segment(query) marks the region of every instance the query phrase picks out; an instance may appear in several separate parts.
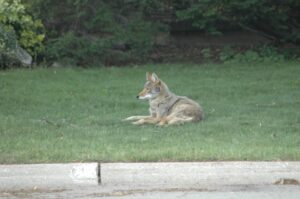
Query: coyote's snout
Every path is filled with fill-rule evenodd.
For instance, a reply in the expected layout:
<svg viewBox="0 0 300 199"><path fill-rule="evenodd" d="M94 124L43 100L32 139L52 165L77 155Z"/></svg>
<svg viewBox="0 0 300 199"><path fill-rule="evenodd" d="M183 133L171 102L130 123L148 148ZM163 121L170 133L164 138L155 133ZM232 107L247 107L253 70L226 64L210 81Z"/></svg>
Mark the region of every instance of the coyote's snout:
<svg viewBox="0 0 300 199"><path fill-rule="evenodd" d="M143 89L137 96L138 99L149 100L150 106L149 110L150 114L149 116L132 116L125 119L127 121L134 121L133 124L156 124L160 126L164 125L181 124L188 122L197 122L203 120L203 111L200 105L194 101L186 97L182 96L178 96L174 94L170 91L165 83L154 73L146 73L146 82Z"/></svg>

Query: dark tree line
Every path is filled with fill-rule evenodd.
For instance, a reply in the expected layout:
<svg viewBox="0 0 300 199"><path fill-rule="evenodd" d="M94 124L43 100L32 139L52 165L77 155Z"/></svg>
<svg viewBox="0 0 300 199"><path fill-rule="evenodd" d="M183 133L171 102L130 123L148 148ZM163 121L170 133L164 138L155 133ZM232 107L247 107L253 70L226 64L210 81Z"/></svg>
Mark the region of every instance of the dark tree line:
<svg viewBox="0 0 300 199"><path fill-rule="evenodd" d="M39 42L43 30L45 35L43 42L44 48L39 47L35 52L34 46L30 46L30 53L39 61L45 60L51 62L58 60L78 65L86 65L98 63L107 64L113 59L119 59L120 63L137 62L144 60L144 56L156 46L155 39L160 32L189 31L197 31L209 34L220 35L226 31L239 30L245 30L257 33L269 39L276 45L289 44L300 46L300 0L177 0L63 0L6 0L7 4L16 1L26 6L26 13L36 20L41 20L45 29L38 27ZM0 12L0 25L5 26L9 25L15 29L17 37L21 38L20 30L26 25L17 21L1 20L1 16L6 14ZM27 49L26 43L22 46Z"/></svg>

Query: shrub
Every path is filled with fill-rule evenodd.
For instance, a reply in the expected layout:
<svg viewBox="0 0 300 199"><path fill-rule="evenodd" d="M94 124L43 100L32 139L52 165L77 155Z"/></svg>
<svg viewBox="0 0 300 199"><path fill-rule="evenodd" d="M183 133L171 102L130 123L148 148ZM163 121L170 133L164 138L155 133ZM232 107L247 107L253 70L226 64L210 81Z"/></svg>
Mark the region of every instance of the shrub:
<svg viewBox="0 0 300 199"><path fill-rule="evenodd" d="M14 59L15 56L14 56L17 49L18 43L15 35L13 31L11 30L5 30L0 24L0 69L10 67L16 64L18 64L17 59Z"/></svg>
<svg viewBox="0 0 300 199"><path fill-rule="evenodd" d="M137 62L145 58L147 54L154 46L154 38L157 33L161 31L165 31L164 27L158 23L147 20L143 12L144 7L140 5L144 5L138 1L126 1L116 0L118 1L98 0L61 1L55 0L34 0L29 1L33 10L41 17L48 31L48 38L46 42L47 48L45 52L46 59L51 62L69 62L69 64L82 65L82 66L91 65L107 64L112 65L120 65L124 63Z"/></svg>
<svg viewBox="0 0 300 199"><path fill-rule="evenodd" d="M265 46L267 45L245 50L236 49L229 47L225 47L221 52L219 56L221 61L223 62L240 63L263 62L275 62L282 61L289 58L290 57L285 56L279 49L274 47L275 46Z"/></svg>
<svg viewBox="0 0 300 199"><path fill-rule="evenodd" d="M4 28L9 30L14 31L21 46L31 53L29 54L35 55L43 50L43 46L42 42L43 42L45 36L44 27L41 21L34 18L28 14L27 14L25 6L21 2L20 0L0 0L0 23L4 25Z"/></svg>
<svg viewBox="0 0 300 199"><path fill-rule="evenodd" d="M180 9L176 10L177 16L179 20L189 23L200 30L214 34L221 34L223 31L237 29L243 29L257 33L276 42L293 43L299 45L300 41L299 23L300 19L299 11L300 7L300 1L296 0L281 1L259 0L246 0L242 1L238 0L202 0L190 1L186 0L184 5L182 2Z"/></svg>

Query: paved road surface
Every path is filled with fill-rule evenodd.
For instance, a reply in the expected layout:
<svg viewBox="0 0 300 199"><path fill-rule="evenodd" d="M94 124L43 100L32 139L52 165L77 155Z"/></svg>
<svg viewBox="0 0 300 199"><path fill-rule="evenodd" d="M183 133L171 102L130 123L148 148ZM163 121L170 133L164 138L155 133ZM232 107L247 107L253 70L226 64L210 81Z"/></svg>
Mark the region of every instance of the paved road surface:
<svg viewBox="0 0 300 199"><path fill-rule="evenodd" d="M53 199L60 198L81 198L86 199L90 198L129 199L155 199L159 198L170 199L176 198L177 199L195 199L199 198L212 199L260 199L258 198L267 199L300 199L300 185L261 185L257 186L251 185L244 185L242 186L224 186L216 187L212 186L208 187L178 188L140 187L124 187L102 186L89 186L57 187L40 188L36 187L29 189L23 189L5 190L0 188L0 198L18 199L35 198Z"/></svg>
<svg viewBox="0 0 300 199"><path fill-rule="evenodd" d="M158 199L156 198L169 199L177 198L182 199L194 199L198 198L211 199L300 199L300 162L204 162L202 163L106 163L68 164L47 164L25 165L0 165L0 198L31 199L41 198L46 199L75 198L81 198L85 199L92 198L125 199ZM97 184L101 181L101 186Z"/></svg>

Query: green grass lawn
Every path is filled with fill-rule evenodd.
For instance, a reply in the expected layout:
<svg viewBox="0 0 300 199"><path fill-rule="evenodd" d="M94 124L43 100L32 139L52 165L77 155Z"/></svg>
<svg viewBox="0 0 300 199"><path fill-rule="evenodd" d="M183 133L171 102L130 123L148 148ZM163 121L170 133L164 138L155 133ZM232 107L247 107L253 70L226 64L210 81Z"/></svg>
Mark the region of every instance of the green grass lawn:
<svg viewBox="0 0 300 199"><path fill-rule="evenodd" d="M93 161L111 162L119 161L188 161L231 160L300 160L300 62L283 62L279 63L252 64L194 65L153 65L137 67L89 69L79 69L57 68L27 70L23 69L0 71L0 163L31 163ZM200 123L180 126L160 128L152 126L135 126L120 120L131 115L148 115L148 101L138 101L135 97L145 83L145 71L155 71L168 85L171 91L179 95L185 95L201 103L205 112L205 120Z"/></svg>

